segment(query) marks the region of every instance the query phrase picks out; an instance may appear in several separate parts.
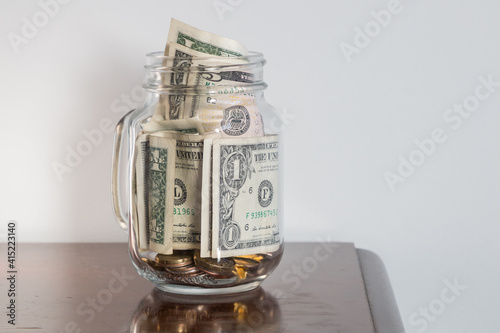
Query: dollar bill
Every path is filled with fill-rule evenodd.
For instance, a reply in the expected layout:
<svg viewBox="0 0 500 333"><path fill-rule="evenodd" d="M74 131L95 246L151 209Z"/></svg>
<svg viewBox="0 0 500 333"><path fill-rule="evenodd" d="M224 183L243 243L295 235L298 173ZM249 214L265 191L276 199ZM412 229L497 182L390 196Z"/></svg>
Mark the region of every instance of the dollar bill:
<svg viewBox="0 0 500 333"><path fill-rule="evenodd" d="M138 243L139 252L149 251L149 195L147 193L149 181L147 172L146 171L149 167L149 134L141 134L137 137L136 141L133 160L134 177L132 187L134 196L132 201L134 216L136 239Z"/></svg>
<svg viewBox="0 0 500 333"><path fill-rule="evenodd" d="M164 254L173 254L172 239L172 226L174 198L174 186L175 158L175 140L167 140L164 138L150 136L149 142L146 146L146 156L149 156L149 163L146 171L148 183L146 187L146 192L148 200L148 214L149 236L149 248L153 251Z"/></svg>
<svg viewBox="0 0 500 333"><path fill-rule="evenodd" d="M220 108L224 108L231 104L231 92L240 94L246 92L244 85L249 84L254 82L254 73L238 70L215 70L215 68L226 68L230 65L239 65L247 62L239 58L221 58L220 62L213 58L207 59L207 54L190 49L182 45L175 43L170 43L169 51L168 55L173 57L174 67L196 67L196 71L190 73L184 72L172 73L171 85L184 85L209 87L213 88L214 96L191 95L189 96L184 95L177 103L184 112L181 118L189 118L196 117L198 109L204 109L214 105ZM254 97L248 94L244 97L249 100L253 101ZM170 119L176 115L171 113Z"/></svg>
<svg viewBox="0 0 500 333"><path fill-rule="evenodd" d="M169 130L185 131L202 134L206 134L220 132L223 137L253 137L262 136L265 134L262 116L257 105L243 96L235 96L231 99L233 103L227 103L227 107L223 108L219 105L208 106L204 108L198 108L195 116L187 119L169 120L161 120L153 119L143 126L144 132L153 132Z"/></svg>
<svg viewBox="0 0 500 333"><path fill-rule="evenodd" d="M246 85L254 82L254 74L239 70L213 70L219 65L221 69L230 64L240 64L245 61L239 59L221 58L221 61L207 60L204 54L172 42L168 54L173 57L174 66L189 67L194 66L198 69L192 72L182 71L171 74L170 85L213 87L212 94L198 94L186 95L182 94L178 95L172 94L160 97L160 102L151 121L144 126L144 130L149 132L163 130L192 130L201 134L221 131L226 137L249 136L262 136L264 132L262 119L255 96L246 92Z"/></svg>
<svg viewBox="0 0 500 333"><path fill-rule="evenodd" d="M212 193L213 198L212 215L212 257L216 258L276 251L279 247L280 239L278 217L278 138L275 134L263 137L234 139L213 139L213 176Z"/></svg>
<svg viewBox="0 0 500 333"><path fill-rule="evenodd" d="M201 52L206 54L224 57L239 56L247 55L248 51L244 45L237 41L195 28L175 19L172 19L170 25L167 43L173 42L187 47L193 50Z"/></svg>
<svg viewBox="0 0 500 333"><path fill-rule="evenodd" d="M221 136L218 134L204 136L184 134L170 131L171 132L157 132L150 135L161 139L174 141L176 146L175 159L174 199L172 226L172 245L174 250L185 249L200 249L201 237L201 229L202 173L204 162L204 142L206 138L217 138Z"/></svg>
<svg viewBox="0 0 500 333"><path fill-rule="evenodd" d="M173 68L180 68L176 72L163 76L163 85L178 86L199 86L203 85L226 86L222 89L216 90L218 94L237 94L240 98L245 89L241 87L236 87L236 83L240 84L253 82L253 74L235 70L231 71L205 72L190 73L184 69L197 65L198 68L241 63L246 63L241 59L230 59L248 54L247 50L240 42L208 32L197 29L172 18L164 55L171 57L164 65ZM209 133L215 128L220 127L220 120L223 116L221 111L230 106L235 104L233 99L227 96L206 96L194 95L188 96L181 94L171 94L167 95L161 95L151 122L146 126L145 130L150 131L167 129L186 130L194 129L199 133ZM208 56L214 56L222 58L220 62L210 61L210 63L201 63L194 59ZM253 111L258 109L254 107L248 112L255 115L257 124L260 120L260 115ZM198 110L203 110L203 113L198 114ZM253 98L247 95L246 100ZM189 122L182 120L191 118Z"/></svg>
<svg viewBox="0 0 500 333"><path fill-rule="evenodd" d="M202 181L203 149L203 139L196 135L178 135L176 142L176 162L175 173L174 196L173 237L173 243L174 249L199 249L201 238L201 193L200 185Z"/></svg>
<svg viewBox="0 0 500 333"><path fill-rule="evenodd" d="M204 139L204 157L202 175L202 184L201 191L202 195L201 204L202 204L201 211L201 236L200 253L201 257L212 257L212 179L212 167L213 163L212 158L212 145L213 139Z"/></svg>

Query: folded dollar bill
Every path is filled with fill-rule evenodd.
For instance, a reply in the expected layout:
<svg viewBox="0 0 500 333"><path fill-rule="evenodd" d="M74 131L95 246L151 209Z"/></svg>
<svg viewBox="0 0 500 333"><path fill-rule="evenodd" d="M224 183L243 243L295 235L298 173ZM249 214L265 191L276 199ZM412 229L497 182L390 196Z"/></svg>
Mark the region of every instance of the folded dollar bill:
<svg viewBox="0 0 500 333"><path fill-rule="evenodd" d="M254 83L253 73L234 69L229 66L247 63L244 59L234 57L248 54L245 47L239 42L197 29L173 19L171 25L165 55L169 57L164 66L171 68L180 68L177 72L163 75L164 85L172 86L207 87L213 88L210 94L161 94L155 112L150 121L143 127L146 132L165 130L193 130L201 134L214 132L227 128L228 124L235 124L235 121L226 122L235 113L234 108L226 111L231 106L240 105L238 113L243 131L236 130L222 131L224 136L260 136L264 133L262 119L255 97L247 91L244 85ZM189 67L196 67L197 71L189 72Z"/></svg>
<svg viewBox="0 0 500 333"><path fill-rule="evenodd" d="M175 145L175 156L173 156L175 163L173 189L173 210L167 213L172 214L172 238L171 242L174 250L187 249L199 249L201 241L201 199L202 177L202 170L204 158L204 141L208 138L220 138L221 134L203 135L192 135L169 131L151 133L149 138L154 138L168 146Z"/></svg>

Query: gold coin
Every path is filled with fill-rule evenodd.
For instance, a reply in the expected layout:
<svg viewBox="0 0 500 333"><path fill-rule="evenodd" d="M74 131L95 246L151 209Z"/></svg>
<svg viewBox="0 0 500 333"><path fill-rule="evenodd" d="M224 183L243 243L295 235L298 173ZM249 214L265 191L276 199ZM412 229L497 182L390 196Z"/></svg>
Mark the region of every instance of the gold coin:
<svg viewBox="0 0 500 333"><path fill-rule="evenodd" d="M154 266L156 263L154 261L147 258L141 258L141 262L142 261L148 265L150 266Z"/></svg>
<svg viewBox="0 0 500 333"><path fill-rule="evenodd" d="M233 272L240 280L246 279L247 275L247 270L248 270L246 266L238 264L237 263L234 267Z"/></svg>
<svg viewBox="0 0 500 333"><path fill-rule="evenodd" d="M192 263L193 259L192 252L190 251L174 251L174 253L170 255L158 254L157 254L155 259L156 263L157 263L164 266L183 266Z"/></svg>
<svg viewBox="0 0 500 333"><path fill-rule="evenodd" d="M265 259L265 256L261 254L255 254L253 255L242 255L234 257L234 258L238 258L254 260L255 261L260 262Z"/></svg>
<svg viewBox="0 0 500 333"><path fill-rule="evenodd" d="M233 257L233 261L234 260L236 264L244 266L249 269L253 269L259 266L259 262L251 259L249 259L238 257Z"/></svg>
<svg viewBox="0 0 500 333"><path fill-rule="evenodd" d="M233 270L235 263L232 258L223 258L219 259L209 258L201 258L199 250L195 250L194 257L194 261L197 266L202 270L210 274L214 275L225 276L229 276L234 275Z"/></svg>
<svg viewBox="0 0 500 333"><path fill-rule="evenodd" d="M154 264L154 261L151 260L147 258L142 258L140 259L149 265Z"/></svg>
<svg viewBox="0 0 500 333"><path fill-rule="evenodd" d="M147 264L151 268L155 270L161 270L162 268L153 260L146 258L141 258L141 260Z"/></svg>

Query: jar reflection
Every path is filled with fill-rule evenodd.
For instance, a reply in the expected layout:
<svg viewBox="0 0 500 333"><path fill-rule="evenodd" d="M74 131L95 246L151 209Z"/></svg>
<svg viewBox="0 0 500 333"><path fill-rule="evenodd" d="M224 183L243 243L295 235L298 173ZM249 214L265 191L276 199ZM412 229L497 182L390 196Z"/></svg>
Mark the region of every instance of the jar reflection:
<svg viewBox="0 0 500 333"><path fill-rule="evenodd" d="M208 297L204 296L178 295L165 293L155 288L152 292L142 299L138 306L132 319L130 331L135 333L154 332L176 332L180 333L189 332L280 332L280 312L279 305L275 298L260 288L248 292L226 296L214 296Z"/></svg>

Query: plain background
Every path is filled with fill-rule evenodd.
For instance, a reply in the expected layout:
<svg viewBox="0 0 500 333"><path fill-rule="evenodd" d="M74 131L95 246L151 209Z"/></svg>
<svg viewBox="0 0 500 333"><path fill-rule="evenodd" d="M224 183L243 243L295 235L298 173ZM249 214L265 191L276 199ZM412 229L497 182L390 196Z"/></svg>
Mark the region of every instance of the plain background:
<svg viewBox="0 0 500 333"><path fill-rule="evenodd" d="M265 72L267 100L288 117L285 130L285 241L346 241L379 254L387 267L407 332L495 332L500 328L499 256L500 141L500 86L456 129L442 118L453 105L471 101L481 76L500 82L499 58L500 4L492 1L448 1L400 0L398 13L379 31L374 30L370 43L353 54L349 62L341 50L342 42L355 46L356 29L375 28L372 12L388 9L388 1L266 1L262 0L172 1L76 1L60 4L57 12L44 23L39 2L31 1L2 1L0 5L0 62L1 122L0 220L5 234L7 220L17 220L19 242L126 242L126 233L118 229L112 214L110 192L111 133L103 133L103 140L92 147L87 157L59 179L53 168L54 163L65 164L66 154L86 139L84 132L98 128L101 121L116 123L124 113L141 102L131 94L143 80L144 53L163 50L171 17L244 43L249 49L263 52L268 62ZM387 172L397 173L401 155L407 160L418 147L414 141L427 139L439 127L447 137L392 191L383 174ZM31 22L38 19L41 27L21 44L13 48L12 33L21 36L25 18ZM447 281L467 287L453 294L447 291ZM430 309L425 330L421 321L426 307Z"/></svg>

